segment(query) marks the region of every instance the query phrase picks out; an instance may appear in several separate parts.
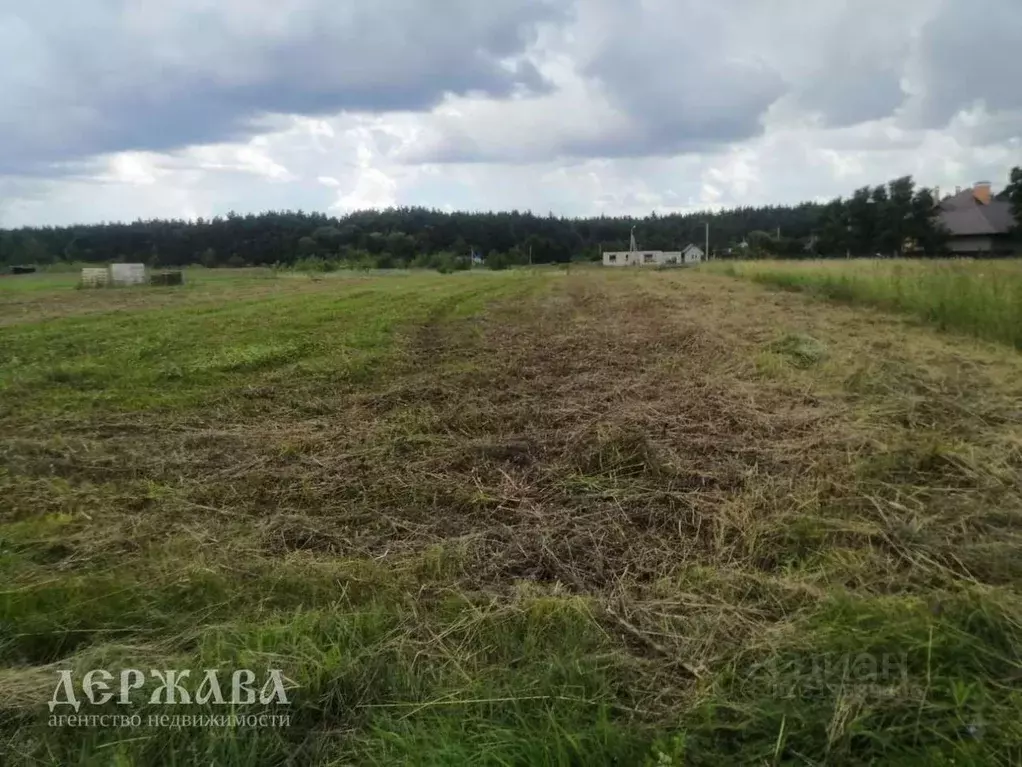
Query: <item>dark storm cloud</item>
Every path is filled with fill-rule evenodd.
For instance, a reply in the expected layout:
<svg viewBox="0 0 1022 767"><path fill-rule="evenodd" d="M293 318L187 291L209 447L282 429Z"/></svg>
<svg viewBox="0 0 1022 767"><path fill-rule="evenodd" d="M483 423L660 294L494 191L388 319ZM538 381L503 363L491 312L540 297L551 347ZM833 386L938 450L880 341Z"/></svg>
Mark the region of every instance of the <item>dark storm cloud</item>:
<svg viewBox="0 0 1022 767"><path fill-rule="evenodd" d="M571 154L600 154L606 156L666 155L684 151L698 151L716 145L739 142L762 132L762 115L784 91L784 83L775 71L759 62L708 58L697 55L659 67L648 50L612 50L597 59L586 71L601 83L611 104L629 116L630 128L600 139L569 140L564 148Z"/></svg>
<svg viewBox="0 0 1022 767"><path fill-rule="evenodd" d="M944 0L938 13L921 31L917 66L913 67L913 77L921 91L917 118L928 127L943 127L958 111L982 100L990 113L1022 110L1022 87L1020 81L1019 47L1022 42L1022 0L971 0L967 2Z"/></svg>
<svg viewBox="0 0 1022 767"><path fill-rule="evenodd" d="M714 4L693 0L655 0L644 5L645 13L638 13L634 4L625 0L607 0L608 22L613 32L582 71L601 84L610 103L628 115L633 128L624 135L607 141L604 150L610 156L629 153L628 144L639 154L666 154L741 141L762 131L761 116L784 91L785 85L776 69L745 48L743 42L749 32L749 14L757 5L751 0ZM589 140L570 150L586 149Z"/></svg>
<svg viewBox="0 0 1022 767"><path fill-rule="evenodd" d="M430 109L448 93L504 97L518 90L541 91L547 86L533 65L521 57L542 22L564 20L568 0L373 0L369 2L318 0L163 0L108 0L87 3L65 0L61 3L0 5L0 172L27 171L40 164L74 160L103 152L132 149L161 150L234 139L252 133L255 119L270 113L322 114L348 110L381 111Z"/></svg>
<svg viewBox="0 0 1022 767"><path fill-rule="evenodd" d="M701 0L587 0L578 3L578 22L566 47L576 74L600 106L592 108L592 119L582 125L575 114L566 114L548 137L531 135L517 145L494 141L483 124L478 130L459 120L447 120L429 147L411 153L415 159L439 162L528 162L556 157L641 157L705 151L748 139L763 132L762 116L787 88L777 68L744 47L743 40L755 37L757 31L747 15L757 9L757 0L733 0L715 5Z"/></svg>
<svg viewBox="0 0 1022 767"><path fill-rule="evenodd" d="M630 157L713 151L757 136L778 112L795 121L810 113L828 127L850 126L895 115L908 127L944 128L959 110L983 100L1000 135L1018 135L1017 122L1002 117L1022 110L1022 90L1017 83L1017 46L1022 37L1022 0L726 0L198 0L0 0L0 173L55 173L52 163L74 163L102 153L134 149L163 150L243 138L266 129L266 115L429 110L449 94L501 99L514 94L549 94L551 86L525 53L546 23L566 34L544 35L536 60L576 88L568 97L502 103L499 114L473 112L422 121L429 137L406 150L410 162L529 162L559 157Z"/></svg>
<svg viewBox="0 0 1022 767"><path fill-rule="evenodd" d="M588 123L567 114L541 137L515 141L493 141L493 116L474 125L470 121L440 120L440 135L411 156L437 162L529 162L560 157L636 157L713 151L760 135L771 117L776 127L814 117L823 128L844 128L893 117L900 127L945 128L956 113L982 99L997 126L993 139L1018 134L1022 90L1017 84L1017 44L1022 38L1022 0L855 0L821 0L812 4L802 0L736 0L714 3L697 0L587 0L578 4L578 31L567 45L577 73L609 108L595 109Z"/></svg>
<svg viewBox="0 0 1022 767"><path fill-rule="evenodd" d="M901 72L881 65L859 68L830 70L826 79L818 79L806 84L797 97L797 103L805 108L819 113L827 127L846 127L891 116L905 101L907 97L900 84Z"/></svg>

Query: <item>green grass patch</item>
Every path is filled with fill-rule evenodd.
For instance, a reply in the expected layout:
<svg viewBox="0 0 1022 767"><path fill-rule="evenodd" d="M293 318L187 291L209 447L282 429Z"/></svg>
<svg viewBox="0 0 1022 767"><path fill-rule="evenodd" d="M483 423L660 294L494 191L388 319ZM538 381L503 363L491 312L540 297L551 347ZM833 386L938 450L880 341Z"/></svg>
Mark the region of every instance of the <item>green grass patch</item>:
<svg viewBox="0 0 1022 767"><path fill-rule="evenodd" d="M332 380L361 376L387 355L398 330L423 322L439 310L454 317L469 316L515 283L514 278L474 276L459 279L425 275L377 281L367 288L363 281L337 279L325 285L297 282L282 293L253 299L228 300L213 306L158 308L130 314L114 313L54 319L44 323L23 323L0 330L0 413L29 415L41 411L126 410L196 407L222 391L260 384L261 380L292 374L299 366L303 372L328 371Z"/></svg>
<svg viewBox="0 0 1022 767"><path fill-rule="evenodd" d="M1017 261L994 261L836 260L832 261L753 261L712 264L709 269L789 290L802 291L843 302L867 304L910 314L941 329L956 331L1022 348L1022 268Z"/></svg>

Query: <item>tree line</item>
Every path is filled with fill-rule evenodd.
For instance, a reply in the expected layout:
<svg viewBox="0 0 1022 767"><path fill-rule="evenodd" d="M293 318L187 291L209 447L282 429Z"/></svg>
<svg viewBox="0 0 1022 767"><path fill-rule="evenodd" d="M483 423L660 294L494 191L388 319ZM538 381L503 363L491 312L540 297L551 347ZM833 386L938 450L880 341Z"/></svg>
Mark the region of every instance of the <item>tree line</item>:
<svg viewBox="0 0 1022 767"><path fill-rule="evenodd" d="M948 235L938 225L934 193L905 176L881 185L857 189L851 196L826 203L807 202L791 206L742 207L711 212L664 215L574 218L536 215L530 212L446 212L418 207L358 211L342 217L296 211L280 211L192 220L159 220L0 230L0 265L82 262L137 261L160 267L199 264L209 267L291 265L306 263L362 264L376 267L435 266L437 259L464 259L474 253L500 264L561 262L598 259L602 250L627 250L633 226L642 249L677 250L691 242L704 247L705 225L709 223L709 247L719 257L832 257L886 255L943 255ZM1022 169L1015 168L1004 195L1015 203L1017 215L1022 214Z"/></svg>

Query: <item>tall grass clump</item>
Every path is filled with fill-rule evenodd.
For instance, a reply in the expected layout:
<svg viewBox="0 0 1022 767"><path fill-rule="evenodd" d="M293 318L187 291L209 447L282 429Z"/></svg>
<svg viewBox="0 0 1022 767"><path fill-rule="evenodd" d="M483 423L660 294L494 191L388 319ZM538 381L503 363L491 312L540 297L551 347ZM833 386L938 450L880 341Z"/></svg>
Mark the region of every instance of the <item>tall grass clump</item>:
<svg viewBox="0 0 1022 767"><path fill-rule="evenodd" d="M790 290L803 291L839 301L868 304L911 314L943 330L953 330L1022 348L1022 264L1015 261L963 260L856 260L846 261L778 261L744 262L715 265L711 267L727 274Z"/></svg>

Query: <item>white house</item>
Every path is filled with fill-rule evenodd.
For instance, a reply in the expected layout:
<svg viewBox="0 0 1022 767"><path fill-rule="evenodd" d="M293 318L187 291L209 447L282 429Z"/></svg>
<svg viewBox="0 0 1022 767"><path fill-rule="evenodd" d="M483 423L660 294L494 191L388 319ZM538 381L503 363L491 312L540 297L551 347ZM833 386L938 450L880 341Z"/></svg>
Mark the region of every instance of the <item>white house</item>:
<svg viewBox="0 0 1022 767"><path fill-rule="evenodd" d="M691 243L682 251L662 251L656 250L640 251L637 247L633 230L631 237L630 251L603 252L603 265L608 266L651 266L690 265L700 263L704 256L703 250Z"/></svg>
<svg viewBox="0 0 1022 767"><path fill-rule="evenodd" d="M689 244L682 252L683 260L683 264L696 264L701 263L705 256L704 251L699 247L693 244Z"/></svg>

